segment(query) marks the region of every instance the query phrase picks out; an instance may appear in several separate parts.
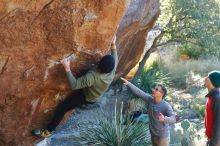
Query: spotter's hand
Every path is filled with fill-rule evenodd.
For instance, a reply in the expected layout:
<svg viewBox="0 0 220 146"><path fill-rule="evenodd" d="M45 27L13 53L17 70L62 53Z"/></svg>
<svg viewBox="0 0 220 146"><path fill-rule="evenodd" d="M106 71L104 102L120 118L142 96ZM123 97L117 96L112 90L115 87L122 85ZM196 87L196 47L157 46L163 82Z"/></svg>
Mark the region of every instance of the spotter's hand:
<svg viewBox="0 0 220 146"><path fill-rule="evenodd" d="M128 85L129 81L122 77L119 78L124 82L124 85Z"/></svg>

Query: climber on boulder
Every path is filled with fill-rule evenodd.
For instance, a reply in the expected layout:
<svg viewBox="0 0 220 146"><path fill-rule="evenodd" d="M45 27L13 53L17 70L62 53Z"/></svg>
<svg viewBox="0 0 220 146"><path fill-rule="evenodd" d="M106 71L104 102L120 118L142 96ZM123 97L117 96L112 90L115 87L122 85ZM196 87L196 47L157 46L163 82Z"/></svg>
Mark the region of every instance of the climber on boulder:
<svg viewBox="0 0 220 146"><path fill-rule="evenodd" d="M46 128L38 128L31 131L33 135L46 138L47 137L49 137L54 130L59 124L67 112L77 107L81 107L83 105L94 104L105 91L107 90L114 78L116 69L118 62L118 58L116 48L116 37L115 35L111 44L111 55L105 55L100 61L97 67L94 68L90 70L84 75L78 78L75 77L72 73L70 69L70 61L68 58L64 58L61 62L66 72L67 77L71 87L71 88L76 91L72 95L67 97L64 101L59 104L56 110L54 117L53 117L51 122L48 124Z"/></svg>

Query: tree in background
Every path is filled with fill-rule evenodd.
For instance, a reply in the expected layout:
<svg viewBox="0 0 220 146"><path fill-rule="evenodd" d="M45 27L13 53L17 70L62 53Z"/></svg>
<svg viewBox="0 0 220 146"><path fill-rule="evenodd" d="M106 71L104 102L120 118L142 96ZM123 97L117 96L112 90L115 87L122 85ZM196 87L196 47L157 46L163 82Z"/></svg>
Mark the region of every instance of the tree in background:
<svg viewBox="0 0 220 146"><path fill-rule="evenodd" d="M220 24L220 0L161 0L161 15L158 20L156 24L154 29L158 30L158 34L155 38L151 46L147 51L139 64L139 69L135 76L138 76L143 69L146 61L149 57L151 53L155 52L159 47L167 45L172 45L177 44L183 53L185 53L191 58L197 58L203 55L207 56L208 55L220 56Z"/></svg>

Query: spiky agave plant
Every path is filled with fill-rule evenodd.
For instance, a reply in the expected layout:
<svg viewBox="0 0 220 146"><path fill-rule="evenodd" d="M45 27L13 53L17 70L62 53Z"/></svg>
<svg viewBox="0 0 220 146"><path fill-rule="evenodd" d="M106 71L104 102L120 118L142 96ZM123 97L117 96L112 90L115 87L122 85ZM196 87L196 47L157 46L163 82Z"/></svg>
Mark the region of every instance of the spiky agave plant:
<svg viewBox="0 0 220 146"><path fill-rule="evenodd" d="M110 115L106 116L106 113L102 114L99 114L99 116L95 118L97 118L97 122L95 123L90 123L84 131L82 131L81 136L82 140L87 142L89 145L104 146L145 146L149 145L150 139L150 135L148 129L148 125L146 124L130 120L126 120L126 123L122 113L123 104L122 102L121 109L118 111L115 103L115 111L113 117L109 116Z"/></svg>

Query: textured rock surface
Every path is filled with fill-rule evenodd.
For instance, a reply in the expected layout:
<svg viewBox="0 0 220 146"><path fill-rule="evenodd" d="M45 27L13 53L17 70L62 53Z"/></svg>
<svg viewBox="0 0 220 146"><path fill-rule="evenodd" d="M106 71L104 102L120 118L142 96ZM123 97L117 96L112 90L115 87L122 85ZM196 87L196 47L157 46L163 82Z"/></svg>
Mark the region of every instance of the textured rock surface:
<svg viewBox="0 0 220 146"><path fill-rule="evenodd" d="M63 68L56 61L64 57L73 53L77 58L71 63L71 67L75 74L78 75L98 61L100 57L108 52L111 39L115 32L117 26L125 13L131 0L85 0L81 1L77 0L70 1L56 0L43 0L39 1L35 0L30 1L24 0L12 0L10 1L4 0L0 2L0 90L0 145L31 145L36 139L30 135L30 130L47 124L53 113L54 108L70 90L67 83ZM118 32L118 40L120 63L118 70L118 74L125 74L135 65L142 53L144 47L145 37L148 31L153 25L157 17L159 9L159 2L154 0L133 0L128 12L123 19Z"/></svg>
<svg viewBox="0 0 220 146"><path fill-rule="evenodd" d="M117 72L116 78L117 78L122 75L125 75L137 64L141 57L143 53L145 47L147 34L152 28L160 13L159 6L159 0L132 0L127 12L123 18L118 30L117 34L118 40L117 39L119 58L119 64L120 64L117 69L118 73Z"/></svg>
<svg viewBox="0 0 220 146"><path fill-rule="evenodd" d="M58 60L69 54L74 53L77 57L75 61L70 64L77 76L84 69L89 67L89 65L96 62L100 57L108 52L111 39L123 15L126 11L129 1L127 0L85 0L81 1L77 0L72 1L54 0L29 1L25 0L16 0L6 1L0 1L0 83L0 114L1 118L0 123L0 145L30 145L35 140L30 135L30 129L40 126L45 125L51 117L54 108L59 101L59 99L67 93L68 86L62 65L56 64L56 60Z"/></svg>

